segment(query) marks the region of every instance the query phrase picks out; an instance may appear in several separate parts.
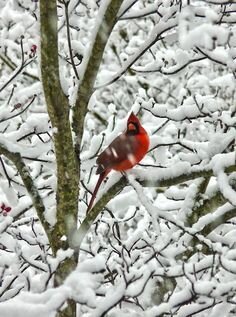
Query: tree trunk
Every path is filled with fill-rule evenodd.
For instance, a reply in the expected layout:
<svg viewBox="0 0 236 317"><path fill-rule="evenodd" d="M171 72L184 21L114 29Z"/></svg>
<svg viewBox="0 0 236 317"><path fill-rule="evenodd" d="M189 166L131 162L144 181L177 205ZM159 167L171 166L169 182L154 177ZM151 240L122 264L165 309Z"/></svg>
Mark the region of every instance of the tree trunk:
<svg viewBox="0 0 236 317"><path fill-rule="evenodd" d="M76 317L76 302L72 300L68 300L67 302L67 306L63 309L57 313L56 317Z"/></svg>

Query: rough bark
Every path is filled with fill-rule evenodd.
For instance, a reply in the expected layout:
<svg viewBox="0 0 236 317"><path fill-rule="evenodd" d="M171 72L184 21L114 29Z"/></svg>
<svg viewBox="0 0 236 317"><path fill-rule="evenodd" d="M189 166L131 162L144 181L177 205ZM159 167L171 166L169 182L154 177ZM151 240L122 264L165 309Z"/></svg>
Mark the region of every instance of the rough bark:
<svg viewBox="0 0 236 317"><path fill-rule="evenodd" d="M116 16L122 2L122 0L112 0L106 8L104 17L97 30L95 36L95 40L91 48L89 61L85 68L85 72L79 88L78 95L73 118L73 128L76 135L76 148L73 144L71 126L69 118L69 105L68 100L64 94L60 83L58 55L57 3L57 0L40 0L40 21L41 43L41 69L42 81L46 104L49 115L54 132L53 137L57 167L57 190L56 194L57 222L48 235L54 256L59 249L66 249L70 248L70 235L75 230L77 221L78 207L80 168L79 155L81 142L83 131L83 124L87 109L88 103L93 91L93 87L102 58L103 53L108 39L116 21ZM55 275L55 286L59 285L63 282L70 272L74 270L77 264L78 257L78 253L75 251L73 256L64 260L59 266ZM61 317L72 317L76 316L76 303L72 300L67 301L67 307L57 314ZM75 147L77 150L77 158L75 154ZM66 239L62 238L66 235Z"/></svg>
<svg viewBox="0 0 236 317"><path fill-rule="evenodd" d="M41 52L41 71L44 94L48 112L54 132L53 137L57 168L57 184L56 199L57 221L50 233L51 246L54 256L59 249L69 249L69 237L70 231L74 229L76 225L78 208L78 165L75 155L69 118L69 106L67 98L64 94L60 83L58 53L57 10L57 0L48 1L46 0L40 0ZM68 274L74 270L77 264L77 258L76 254L70 258L65 259L59 266L55 275L55 286L60 285L68 275ZM61 317L71 317L76 316L76 304L72 301L68 301L66 309L57 314ZM68 239L62 239L65 235Z"/></svg>

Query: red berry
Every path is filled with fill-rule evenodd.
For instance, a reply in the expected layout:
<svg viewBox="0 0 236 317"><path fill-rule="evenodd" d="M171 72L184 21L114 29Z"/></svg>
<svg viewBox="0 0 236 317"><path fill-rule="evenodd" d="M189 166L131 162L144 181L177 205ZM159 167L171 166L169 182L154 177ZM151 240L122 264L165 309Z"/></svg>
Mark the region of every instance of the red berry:
<svg viewBox="0 0 236 317"><path fill-rule="evenodd" d="M10 212L12 208L10 207L6 207L5 210L6 213Z"/></svg>
<svg viewBox="0 0 236 317"><path fill-rule="evenodd" d="M3 211L6 207L4 203L3 204L2 202L1 208Z"/></svg>
<svg viewBox="0 0 236 317"><path fill-rule="evenodd" d="M32 53L36 53L37 47L34 43L31 47L31 51Z"/></svg>

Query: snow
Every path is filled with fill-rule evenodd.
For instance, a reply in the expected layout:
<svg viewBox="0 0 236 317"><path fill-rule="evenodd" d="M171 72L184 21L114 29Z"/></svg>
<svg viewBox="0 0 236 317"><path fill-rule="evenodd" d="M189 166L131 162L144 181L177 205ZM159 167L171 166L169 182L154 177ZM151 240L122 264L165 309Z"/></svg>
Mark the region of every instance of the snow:
<svg viewBox="0 0 236 317"><path fill-rule="evenodd" d="M147 41L144 42L139 48L136 53L133 54L124 62L122 67L120 71L110 76L110 80L99 82L96 88L98 89L111 83L117 78L118 78L124 74L128 68L134 64L139 57L140 56L140 52L143 52L147 50L147 48L151 46L156 40L156 38L166 31L168 29L172 28L176 25L176 21L177 22L175 18L173 18L166 23L164 20L159 22L153 29Z"/></svg>
<svg viewBox="0 0 236 317"><path fill-rule="evenodd" d="M53 207L48 207L45 212L44 215L46 220L50 225L52 227L56 224L57 220L57 212L55 206L51 206Z"/></svg>
<svg viewBox="0 0 236 317"><path fill-rule="evenodd" d="M0 164L0 203L12 208L6 215L0 207L0 316L37 317L41 316L56 317L57 311L66 307L68 298L77 301L77 315L88 317L105 315L110 316L155 317L160 315L210 317L217 316L232 317L235 309L235 236L235 174L235 90L236 49L235 4L217 1L170 1L123 0L116 23L105 49L93 92L88 105L88 113L84 119L83 136L81 141L78 222L67 211L61 224L66 223L67 227L58 238L63 245L69 244L71 249L59 249L53 256L46 234L26 189L10 155L3 155L4 149L20 154L45 207L44 218L49 227L49 234L57 222L58 185L54 138L58 131L56 126L52 127L38 75L40 67L40 48L33 60L14 78L22 62L21 45L22 40L25 61L29 59L31 46L40 44L39 1L26 0L22 2L2 0L0 4L0 67L1 71L0 90L0 142L2 150ZM96 168L96 156L126 129L127 117L131 111L137 113L151 140L150 150L139 165L127 172L126 185L116 195L110 194L110 200L86 233L85 237L79 236L77 230L86 216L85 212L90 195L97 181ZM82 55L82 64L76 64L80 79L84 79L95 39L110 0L84 1L70 0L68 6L72 53ZM63 90L69 101L69 108L74 105L80 84L70 64L63 2L58 5L58 23L60 78ZM54 287L53 278L59 264L75 255L73 248L83 239L78 264L59 287ZM97 202L123 176L113 170L104 181L97 195ZM65 170L65 181L70 182L69 171ZM63 151L63 159L69 154ZM113 156L120 155L113 150Z"/></svg>
<svg viewBox="0 0 236 317"><path fill-rule="evenodd" d="M115 290L111 288L106 297L102 300L101 301L99 305L94 311L91 315L91 317L96 317L100 316L106 312L109 308L119 303L119 302L123 296L124 296L126 287L125 288L125 283L121 282Z"/></svg>
<svg viewBox="0 0 236 317"><path fill-rule="evenodd" d="M200 24L195 21L194 20L195 10L195 6L186 6L182 11L179 18L179 24L180 28L179 39L181 47L187 50L195 46L199 46L203 48L209 49L213 49L213 41L219 45L223 45L227 42L228 36L228 30L223 26L214 24L217 15L215 11L210 10L206 10L205 15L206 13L207 22ZM194 21L192 24L190 21Z"/></svg>
<svg viewBox="0 0 236 317"><path fill-rule="evenodd" d="M97 284L96 280L100 279L99 275L93 277L91 273L95 270L99 271L104 268L104 261L100 256L96 256L96 266L89 260L85 262L82 268L72 273L66 280L64 285L54 289L50 289L41 294L22 292L17 297L5 302L0 302L0 311L2 316L32 316L33 313L36 317L47 316L56 316L56 311L66 299L71 297L79 301L83 302L87 301L88 304L92 306L95 298L95 293L91 291L91 287ZM22 308L21 309L22 303L24 303Z"/></svg>
<svg viewBox="0 0 236 317"><path fill-rule="evenodd" d="M103 22L103 18L108 7L111 1L112 0L104 0L106 1L102 1L101 5L97 14L97 16L94 31L93 29L92 35L89 41L90 45L87 52L86 53L83 58L79 71L79 77L82 82L84 75L84 74L86 70L92 50L96 37L100 27L101 27Z"/></svg>
<svg viewBox="0 0 236 317"><path fill-rule="evenodd" d="M0 309L2 316L6 316L10 317L21 316L29 317L33 315L36 317L42 317L46 315L49 317L54 317L56 313L54 310L54 312L49 310L45 304L47 303L40 304L36 304L32 305L31 303L24 302L24 305L22 305L22 301L21 301L17 299L12 301L10 306L9 303L0 303ZM20 311L20 316L19 314Z"/></svg>
<svg viewBox="0 0 236 317"><path fill-rule="evenodd" d="M9 216L3 218L5 219L1 221L0 226L0 232L1 234L5 232L3 231L7 231L6 230L10 225L13 221L13 218Z"/></svg>

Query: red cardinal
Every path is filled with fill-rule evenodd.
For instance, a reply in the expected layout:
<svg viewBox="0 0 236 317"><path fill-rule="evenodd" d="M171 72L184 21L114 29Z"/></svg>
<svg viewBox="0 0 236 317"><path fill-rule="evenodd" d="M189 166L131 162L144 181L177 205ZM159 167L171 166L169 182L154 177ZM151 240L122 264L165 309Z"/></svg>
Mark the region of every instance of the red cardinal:
<svg viewBox="0 0 236 317"><path fill-rule="evenodd" d="M96 185L87 209L87 214L92 207L99 188L102 182L111 170L120 171L124 171L130 169L138 163L140 162L147 152L149 147L149 137L146 131L142 126L138 118L132 112L129 117L127 123L127 129L123 133L113 140L109 146L102 152L101 152L96 161L98 165L97 169L96 174L100 174L99 178Z"/></svg>

